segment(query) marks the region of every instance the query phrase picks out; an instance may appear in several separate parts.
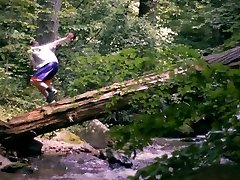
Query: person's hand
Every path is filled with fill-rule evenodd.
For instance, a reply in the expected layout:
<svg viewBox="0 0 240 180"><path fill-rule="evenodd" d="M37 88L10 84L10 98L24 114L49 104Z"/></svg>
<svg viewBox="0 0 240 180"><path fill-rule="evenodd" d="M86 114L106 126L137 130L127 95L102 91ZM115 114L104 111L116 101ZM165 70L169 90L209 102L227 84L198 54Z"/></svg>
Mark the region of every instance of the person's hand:
<svg viewBox="0 0 240 180"><path fill-rule="evenodd" d="M68 33L67 36L66 36L69 41L70 41L74 40L74 34L72 33Z"/></svg>

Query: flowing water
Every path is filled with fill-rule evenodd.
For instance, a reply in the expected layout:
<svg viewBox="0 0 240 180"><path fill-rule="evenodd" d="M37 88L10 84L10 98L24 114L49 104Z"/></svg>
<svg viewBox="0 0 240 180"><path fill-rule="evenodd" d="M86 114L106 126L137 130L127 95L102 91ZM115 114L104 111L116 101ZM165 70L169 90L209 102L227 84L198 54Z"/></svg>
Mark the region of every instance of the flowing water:
<svg viewBox="0 0 240 180"><path fill-rule="evenodd" d="M133 165L131 169L130 168L118 167L113 169L109 167L109 165L107 161L99 159L98 158L87 153L71 154L62 156L56 155L44 155L40 157L30 159L31 165L37 170L33 174L29 175L17 174L12 174L0 172L0 180L51 180L97 180L125 180L129 176L133 176L137 170L145 166L154 161L154 158L162 156L164 154L170 155L172 151L186 145L178 140L172 140L162 139L155 142L155 144L148 146L142 151L137 153L136 157L133 161Z"/></svg>

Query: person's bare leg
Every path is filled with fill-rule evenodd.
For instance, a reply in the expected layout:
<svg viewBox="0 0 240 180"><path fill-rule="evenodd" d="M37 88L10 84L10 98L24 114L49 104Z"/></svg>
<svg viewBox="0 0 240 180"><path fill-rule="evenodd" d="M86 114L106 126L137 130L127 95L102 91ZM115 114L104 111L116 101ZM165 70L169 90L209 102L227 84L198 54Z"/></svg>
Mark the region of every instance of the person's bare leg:
<svg viewBox="0 0 240 180"><path fill-rule="evenodd" d="M57 90L53 87L52 83L53 85L52 80L52 79L48 80L43 82L46 83L50 89L56 93L57 93Z"/></svg>
<svg viewBox="0 0 240 180"><path fill-rule="evenodd" d="M48 91L47 93L46 88L47 87L43 86L42 82L40 83L35 85L43 96L47 97L48 95Z"/></svg>
<svg viewBox="0 0 240 180"><path fill-rule="evenodd" d="M43 82L46 83L51 90L52 88L52 80L48 80Z"/></svg>
<svg viewBox="0 0 240 180"><path fill-rule="evenodd" d="M49 86L45 83L41 81L33 80L31 80L32 85L36 86L42 95L46 97L48 96L48 92L46 90L48 87Z"/></svg>
<svg viewBox="0 0 240 180"><path fill-rule="evenodd" d="M53 88L48 85L50 85L52 81L51 80L47 81L42 81L38 79L33 77L32 79L31 77L31 81L32 85L36 86L42 95L46 97L46 101L49 103L51 103L55 102L55 98L57 91L53 91L52 89Z"/></svg>
<svg viewBox="0 0 240 180"><path fill-rule="evenodd" d="M42 81L49 86L52 86L52 80L45 80L47 81Z"/></svg>

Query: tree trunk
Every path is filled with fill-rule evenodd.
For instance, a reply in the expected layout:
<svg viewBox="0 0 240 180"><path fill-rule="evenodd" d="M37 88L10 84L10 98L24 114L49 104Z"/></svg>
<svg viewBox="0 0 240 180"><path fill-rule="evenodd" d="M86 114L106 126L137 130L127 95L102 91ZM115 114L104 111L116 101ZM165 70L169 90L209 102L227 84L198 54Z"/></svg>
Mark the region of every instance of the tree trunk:
<svg viewBox="0 0 240 180"><path fill-rule="evenodd" d="M142 17L146 15L151 22L154 23L156 20L157 3L157 1L155 0L140 0L139 11L139 17Z"/></svg>
<svg viewBox="0 0 240 180"><path fill-rule="evenodd" d="M139 10L139 17L142 17L150 12L153 1L154 0L140 0L139 3L140 1Z"/></svg>
<svg viewBox="0 0 240 180"><path fill-rule="evenodd" d="M38 0L38 2L43 8L45 12L40 13L38 23L37 21L38 28L36 34L37 32L37 38L36 38L39 43L42 44L56 40L58 36L58 32L59 24L58 14L60 10L62 4L62 0Z"/></svg>

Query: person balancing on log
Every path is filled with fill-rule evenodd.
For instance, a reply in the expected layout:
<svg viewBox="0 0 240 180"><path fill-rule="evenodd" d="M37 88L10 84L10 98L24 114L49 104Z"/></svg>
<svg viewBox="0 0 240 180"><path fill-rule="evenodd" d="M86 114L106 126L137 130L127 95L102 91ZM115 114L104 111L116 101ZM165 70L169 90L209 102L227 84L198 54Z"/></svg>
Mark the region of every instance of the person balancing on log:
<svg viewBox="0 0 240 180"><path fill-rule="evenodd" d="M55 76L57 72L59 67L59 63L54 51L57 45L63 44L65 42L69 42L73 40L74 39L74 35L73 33L69 33L64 37L49 43L43 45L39 45L39 44L36 40L31 41L30 48L27 53L30 53L30 62L35 72L32 76L30 80L32 85L33 85L38 88L38 89L43 96L46 97L46 102L50 103L54 103L55 101L55 97L57 93L57 90L53 88L52 84L52 80L54 76Z"/></svg>

